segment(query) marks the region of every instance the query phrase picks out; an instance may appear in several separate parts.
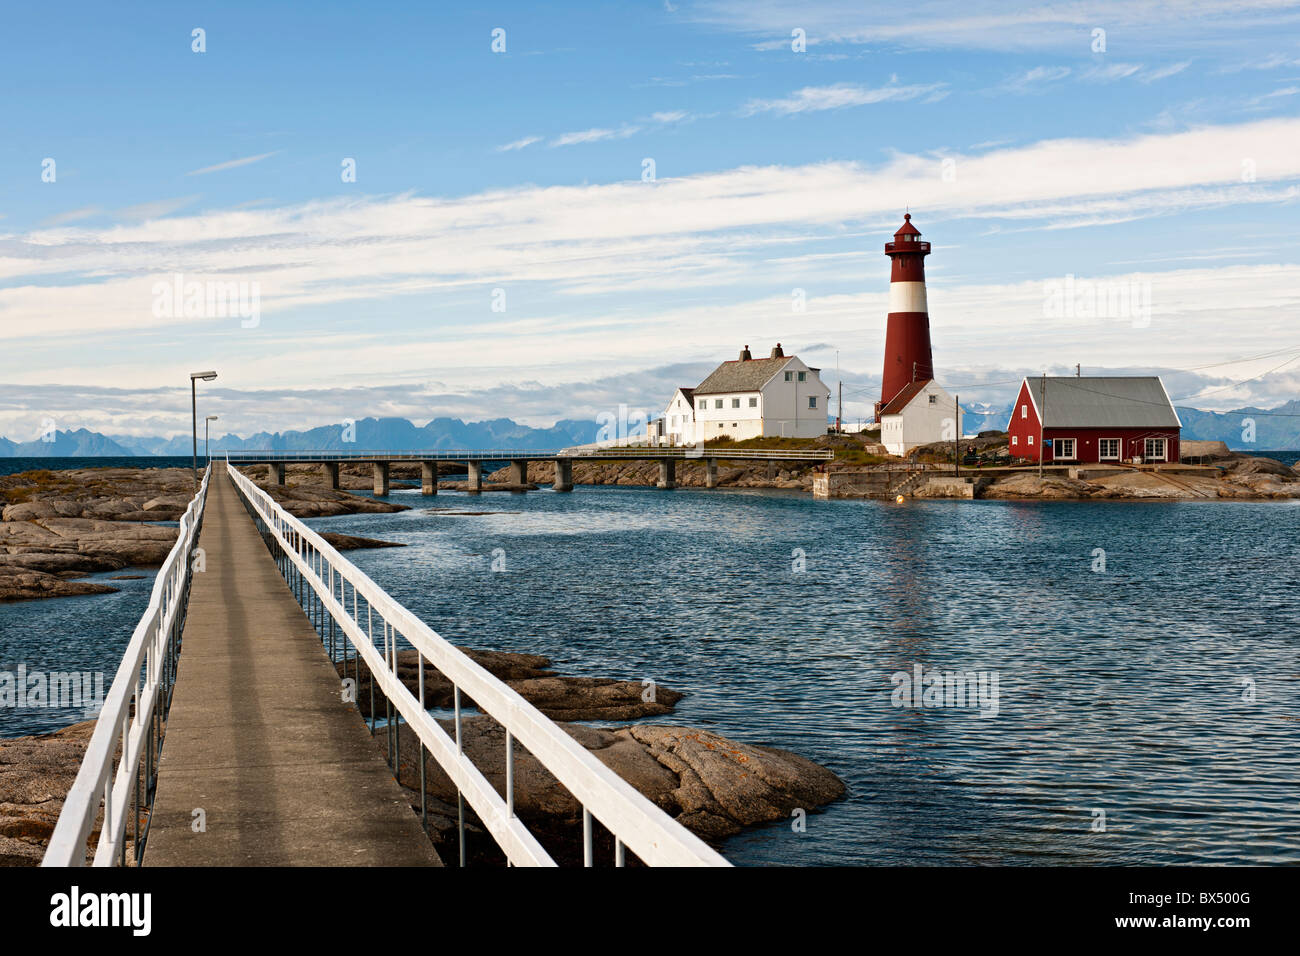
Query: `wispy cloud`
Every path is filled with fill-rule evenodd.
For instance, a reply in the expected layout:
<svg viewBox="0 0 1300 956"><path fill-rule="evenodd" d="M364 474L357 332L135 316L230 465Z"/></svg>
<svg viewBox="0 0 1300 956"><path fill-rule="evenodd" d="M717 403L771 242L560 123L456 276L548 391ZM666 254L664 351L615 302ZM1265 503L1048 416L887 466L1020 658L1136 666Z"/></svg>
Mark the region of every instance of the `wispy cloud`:
<svg viewBox="0 0 1300 956"><path fill-rule="evenodd" d="M87 219L100 214L104 211L96 206L87 206L52 216L43 221L43 226L55 226Z"/></svg>
<svg viewBox="0 0 1300 956"><path fill-rule="evenodd" d="M122 208L114 212L115 218L123 221L150 220L163 217L179 211L192 204L201 197L197 194L186 196L150 201Z"/></svg>
<svg viewBox="0 0 1300 956"><path fill-rule="evenodd" d="M1138 78L1142 81L1147 83L1159 81L1178 74L1187 69L1191 63L1190 59L1165 66L1146 71Z"/></svg>
<svg viewBox="0 0 1300 956"><path fill-rule="evenodd" d="M944 84L904 85L891 84L874 88L845 83L799 89L787 97L772 99L753 99L741 108L741 115L749 116L767 112L789 115L813 111L833 110L892 101L905 101L924 96L932 98L944 95Z"/></svg>
<svg viewBox="0 0 1300 956"><path fill-rule="evenodd" d="M211 173L253 164L277 154L281 151L277 150L261 154L235 159L189 171L184 175L191 176L205 175Z"/></svg>
<svg viewBox="0 0 1300 956"><path fill-rule="evenodd" d="M640 131L640 126L626 125L616 128L593 128L585 130L565 133L555 137L548 143L548 147L561 147L596 142L609 139L620 139L629 137Z"/></svg>
<svg viewBox="0 0 1300 956"><path fill-rule="evenodd" d="M1021 94L1043 91L1053 84L1061 81L1071 75L1072 69L1067 66L1038 66L1027 71L1010 77L996 88L1000 91Z"/></svg>
<svg viewBox="0 0 1300 956"><path fill-rule="evenodd" d="M542 140L541 136L526 136L506 144L496 147L496 152L505 152L521 150Z"/></svg>
<svg viewBox="0 0 1300 956"><path fill-rule="evenodd" d="M1300 4L1293 0L1065 0L1061 2L991 2L987 0L922 0L902 5L872 5L869 17L858 0L699 0L692 17L699 22L763 38L754 44L760 49L789 50L790 30L797 25L806 31L808 47L836 44L868 44L931 49L937 47L1062 52L1087 49L1091 29L1102 27L1115 37L1126 36L1131 47L1161 48L1177 42L1203 43L1211 35L1221 48L1256 46L1251 29L1279 29L1300 23Z"/></svg>

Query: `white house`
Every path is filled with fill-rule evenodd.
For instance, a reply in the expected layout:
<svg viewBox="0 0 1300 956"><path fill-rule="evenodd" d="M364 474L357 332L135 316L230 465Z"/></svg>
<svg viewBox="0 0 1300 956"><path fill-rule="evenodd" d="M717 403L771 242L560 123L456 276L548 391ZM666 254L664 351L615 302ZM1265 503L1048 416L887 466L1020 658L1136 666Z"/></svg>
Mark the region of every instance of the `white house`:
<svg viewBox="0 0 1300 956"><path fill-rule="evenodd" d="M819 370L808 366L796 356L786 356L778 342L767 359L754 359L746 346L737 360L724 362L693 390L695 441L725 436L738 440L760 437L815 437L826 434L828 426L827 414L830 391L820 380Z"/></svg>
<svg viewBox="0 0 1300 956"><path fill-rule="evenodd" d="M880 411L880 441L891 455L902 456L915 446L941 441L949 441L962 436L962 414L955 406L954 398L931 379L909 383Z"/></svg>
<svg viewBox="0 0 1300 956"><path fill-rule="evenodd" d="M675 445L693 444L696 440L695 435L695 422L693 394L695 390L687 387L678 387L658 422L651 423L648 430L652 438L664 443Z"/></svg>

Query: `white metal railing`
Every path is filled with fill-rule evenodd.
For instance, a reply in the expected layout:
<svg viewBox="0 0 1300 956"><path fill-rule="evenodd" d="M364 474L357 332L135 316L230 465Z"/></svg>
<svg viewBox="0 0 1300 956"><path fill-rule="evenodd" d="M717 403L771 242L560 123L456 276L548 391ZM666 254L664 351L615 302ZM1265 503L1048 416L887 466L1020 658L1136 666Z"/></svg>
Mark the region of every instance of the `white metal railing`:
<svg viewBox="0 0 1300 956"><path fill-rule="evenodd" d="M376 686L421 742L420 787L423 817L425 751L432 755L458 790L461 865L465 863L464 802L468 802L511 864L553 866L555 861L514 813L514 745L516 741L536 758L583 806L584 863L593 865L593 818L613 834L615 865L623 865L625 847L648 865L728 866L726 859L662 811L510 687L488 672L405 608L307 526L279 507L271 497L231 464L226 467L299 599L322 627L328 620L331 643L336 626L364 661L371 677L372 730ZM505 796L500 794L461 750L462 694L505 728ZM454 686L455 739L427 711L424 696L424 672L427 664L443 674ZM397 675L397 644L399 636L418 652L419 697L413 695ZM400 721L395 722L398 737L389 739L390 761L400 769Z"/></svg>
<svg viewBox="0 0 1300 956"><path fill-rule="evenodd" d="M93 859L95 867L126 863L126 829L128 817L133 818L134 860L139 864L148 832L148 819L141 833L141 797L149 811L156 783L157 758L162 742L165 717L176 675L176 665L193 572L192 556L201 526L212 467L208 465L198 492L181 518L176 541L156 577L147 609L136 627L102 707L80 767L65 801L42 861L43 866L84 866L87 857L88 841L102 805L103 817Z"/></svg>

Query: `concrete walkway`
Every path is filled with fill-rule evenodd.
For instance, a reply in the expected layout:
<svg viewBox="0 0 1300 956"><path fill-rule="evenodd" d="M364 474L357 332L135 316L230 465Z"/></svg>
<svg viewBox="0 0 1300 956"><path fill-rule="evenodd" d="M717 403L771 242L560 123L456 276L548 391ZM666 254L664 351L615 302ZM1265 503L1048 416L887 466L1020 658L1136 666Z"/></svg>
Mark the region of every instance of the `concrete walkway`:
<svg viewBox="0 0 1300 956"><path fill-rule="evenodd" d="M214 467L199 545L206 553L206 571L195 575L173 703L161 756L155 812L143 863L149 866L272 866L441 865L354 704L342 703L340 680L322 644L280 573L222 465ZM196 832L196 810L203 810L206 832Z"/></svg>

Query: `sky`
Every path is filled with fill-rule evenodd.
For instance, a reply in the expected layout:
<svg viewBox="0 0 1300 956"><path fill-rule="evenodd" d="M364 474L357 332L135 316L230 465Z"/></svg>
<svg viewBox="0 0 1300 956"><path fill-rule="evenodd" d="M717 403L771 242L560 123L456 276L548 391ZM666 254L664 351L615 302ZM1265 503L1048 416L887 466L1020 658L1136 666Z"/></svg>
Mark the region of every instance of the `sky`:
<svg viewBox="0 0 1300 956"><path fill-rule="evenodd" d="M883 248L907 210L933 248L926 267L936 376L966 403L1010 404L1020 375L1160 371L1177 402L1203 408L1275 407L1300 393L1300 0L1107 0L1055 3L919 0L907 4L758 0L526 4L84 3L8 6L0 39L4 107L0 154L0 436L30 441L48 426L165 437L189 430L189 372L214 368L219 380L201 384L202 408L236 434L303 428L366 416L508 418L538 426L630 408L661 412L676 385L692 385L745 345L763 355L778 341L844 387L844 418L868 416L879 392L889 272Z"/></svg>

